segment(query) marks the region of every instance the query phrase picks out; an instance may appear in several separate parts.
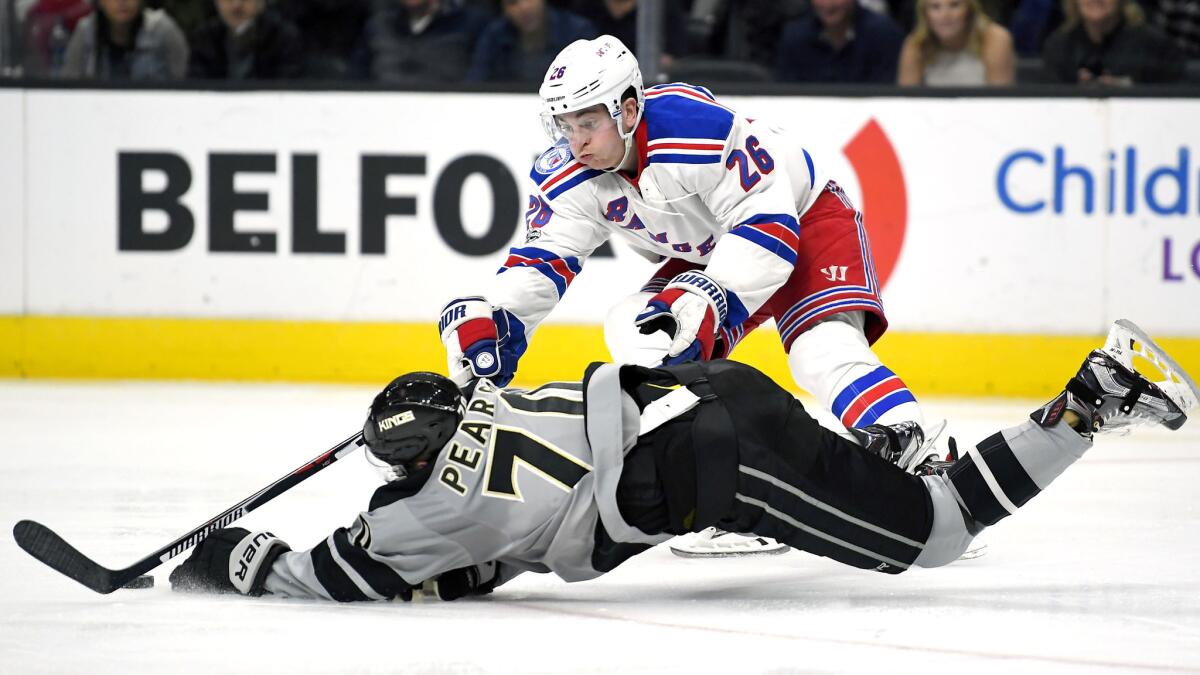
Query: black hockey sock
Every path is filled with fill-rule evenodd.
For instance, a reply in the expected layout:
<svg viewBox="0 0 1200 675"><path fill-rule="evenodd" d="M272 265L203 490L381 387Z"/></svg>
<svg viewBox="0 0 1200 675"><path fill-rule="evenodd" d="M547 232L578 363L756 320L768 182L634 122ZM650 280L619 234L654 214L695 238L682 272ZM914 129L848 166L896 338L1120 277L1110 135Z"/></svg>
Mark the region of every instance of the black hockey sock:
<svg viewBox="0 0 1200 675"><path fill-rule="evenodd" d="M1074 462L1091 446L1090 440L1063 423L1045 427L1031 420L989 436L947 470L946 476L973 519L984 525L993 525L1030 500Z"/></svg>

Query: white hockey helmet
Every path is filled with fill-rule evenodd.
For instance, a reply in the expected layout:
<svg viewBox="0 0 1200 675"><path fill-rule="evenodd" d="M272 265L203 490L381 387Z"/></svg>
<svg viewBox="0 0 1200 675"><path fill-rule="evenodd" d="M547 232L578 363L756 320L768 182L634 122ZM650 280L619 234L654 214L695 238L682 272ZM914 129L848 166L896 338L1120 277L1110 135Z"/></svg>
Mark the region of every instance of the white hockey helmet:
<svg viewBox="0 0 1200 675"><path fill-rule="evenodd" d="M544 129L553 142L558 142L563 137L554 116L589 108L603 103L613 120L618 122L618 132L628 145L633 135L632 131L626 133L620 124L622 96L632 87L637 100L638 112L633 128L640 122L644 106L643 80L637 61L632 52L618 39L610 35L603 35L591 40L578 40L565 47L553 60L539 89L542 106L541 116Z"/></svg>

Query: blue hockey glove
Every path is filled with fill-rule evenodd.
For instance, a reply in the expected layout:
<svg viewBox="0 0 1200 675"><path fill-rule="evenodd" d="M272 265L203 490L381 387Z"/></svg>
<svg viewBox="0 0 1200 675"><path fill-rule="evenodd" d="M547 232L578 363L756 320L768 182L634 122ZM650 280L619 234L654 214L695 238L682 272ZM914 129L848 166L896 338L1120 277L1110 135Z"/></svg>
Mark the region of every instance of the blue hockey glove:
<svg viewBox="0 0 1200 675"><path fill-rule="evenodd" d="M502 309L494 310L485 298L476 296L453 299L442 310L439 325L440 336L447 352L449 377L461 387L467 386L472 379L486 377L499 386L504 386L511 380L515 372L517 356L509 346L510 333L509 314Z"/></svg>

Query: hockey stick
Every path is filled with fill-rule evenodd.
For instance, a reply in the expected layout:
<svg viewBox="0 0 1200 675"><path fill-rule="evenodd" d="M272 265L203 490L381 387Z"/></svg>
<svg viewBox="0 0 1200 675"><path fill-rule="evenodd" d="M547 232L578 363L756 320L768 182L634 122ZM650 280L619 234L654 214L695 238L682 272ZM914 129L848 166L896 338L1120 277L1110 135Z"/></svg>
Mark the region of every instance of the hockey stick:
<svg viewBox="0 0 1200 675"><path fill-rule="evenodd" d="M14 525L13 534L18 545L32 556L55 570L101 594L110 593L199 543L213 531L226 526L302 482L362 445L362 433L359 432L205 523L150 555L124 569L112 570L98 564L79 551L46 526L31 520L23 520Z"/></svg>

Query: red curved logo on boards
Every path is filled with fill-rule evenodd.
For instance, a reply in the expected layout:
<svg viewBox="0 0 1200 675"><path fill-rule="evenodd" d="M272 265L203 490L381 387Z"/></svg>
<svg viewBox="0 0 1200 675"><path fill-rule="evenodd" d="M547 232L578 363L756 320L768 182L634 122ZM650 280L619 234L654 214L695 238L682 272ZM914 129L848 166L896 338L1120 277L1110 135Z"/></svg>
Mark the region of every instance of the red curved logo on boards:
<svg viewBox="0 0 1200 675"><path fill-rule="evenodd" d="M903 174L897 154L882 127L872 117L844 147L843 151L857 176L862 194L860 208L864 216L864 223L869 236L880 287L885 287L896 265L903 245L907 222L907 193Z"/></svg>

